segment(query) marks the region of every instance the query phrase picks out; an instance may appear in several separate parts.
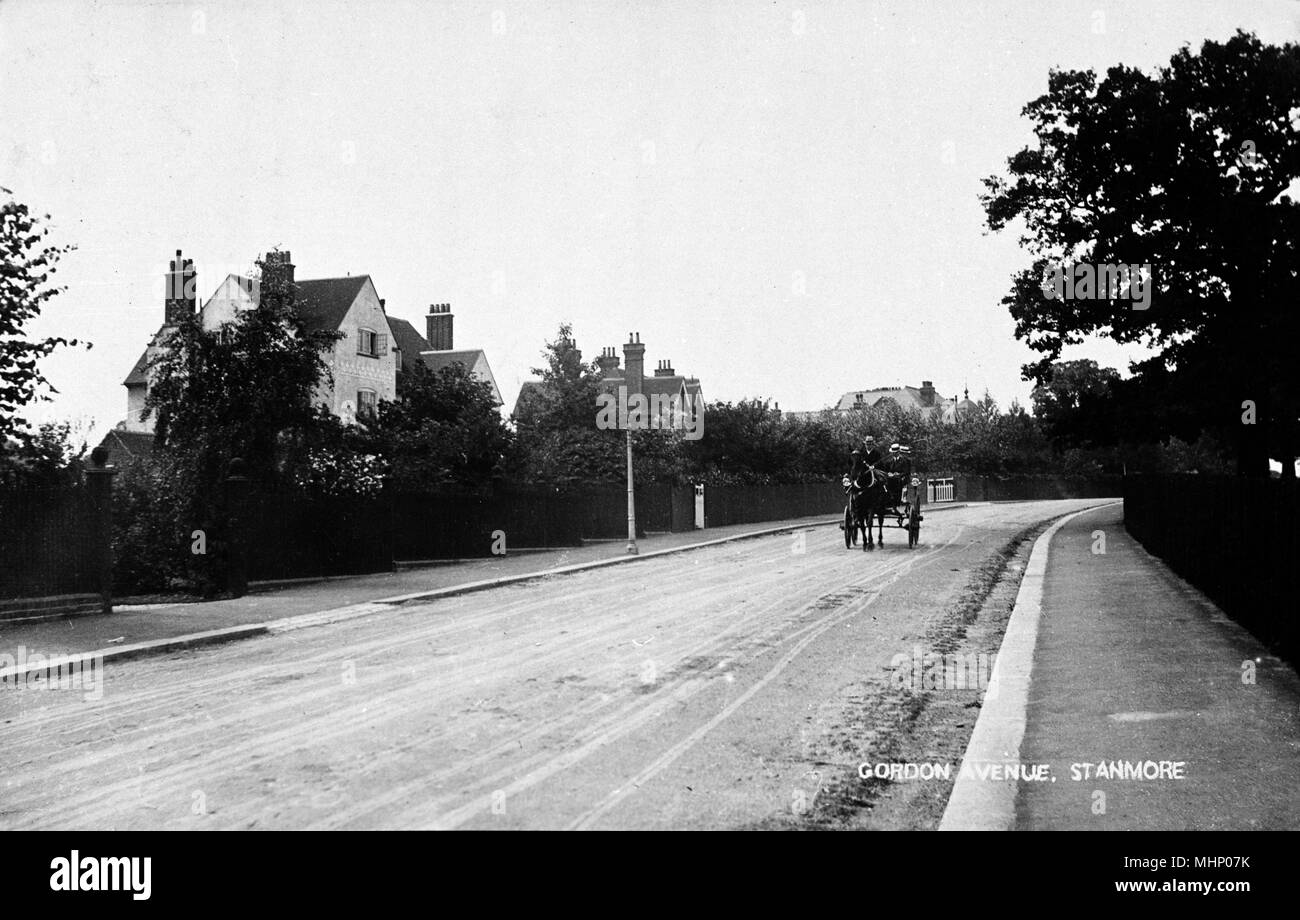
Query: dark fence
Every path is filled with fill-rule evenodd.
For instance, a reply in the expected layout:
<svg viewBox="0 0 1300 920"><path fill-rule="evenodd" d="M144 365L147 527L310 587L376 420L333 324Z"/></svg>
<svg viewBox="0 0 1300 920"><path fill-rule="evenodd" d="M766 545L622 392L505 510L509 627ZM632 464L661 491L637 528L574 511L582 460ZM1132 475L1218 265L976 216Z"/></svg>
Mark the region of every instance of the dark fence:
<svg viewBox="0 0 1300 920"><path fill-rule="evenodd" d="M293 491L253 487L247 500L245 526L231 536L246 554L249 580L267 580L391 571L393 558L393 531L386 497L337 496L311 499Z"/></svg>
<svg viewBox="0 0 1300 920"><path fill-rule="evenodd" d="M1300 631L1295 602L1300 585L1300 513L1296 480L1273 480L1195 475L1126 476L1123 485L1125 527L1148 551L1164 560L1173 570L1213 599L1226 613L1293 664L1300 662Z"/></svg>
<svg viewBox="0 0 1300 920"><path fill-rule="evenodd" d="M694 487L677 487L664 483L651 483L635 488L637 536L642 537L649 533L682 532L694 529ZM580 536L589 539L622 539L627 537L627 494L625 486L611 484L583 488L567 493L571 513L578 515Z"/></svg>
<svg viewBox="0 0 1300 920"><path fill-rule="evenodd" d="M542 547L576 546L581 544L583 504L560 492L509 490L486 495L432 494L412 495L387 495L393 543L391 559L408 561L445 558L467 558L493 555L494 550Z"/></svg>
<svg viewBox="0 0 1300 920"><path fill-rule="evenodd" d="M767 486L710 486L705 488L705 526L711 527L789 519L822 514L839 514L845 505L845 496L841 484L837 482L824 483L794 484Z"/></svg>
<svg viewBox="0 0 1300 920"><path fill-rule="evenodd" d="M373 497L342 496L309 498L293 491L252 490L242 539L248 555L249 580L270 580L392 571L395 560L410 561L455 558L484 557L514 548L581 545L580 510L567 495L555 492L508 491L491 494L383 494Z"/></svg>
<svg viewBox="0 0 1300 920"><path fill-rule="evenodd" d="M562 492L512 489L485 494L382 494L375 497L314 497L232 479L230 497L236 519L213 524L209 537L215 575L238 594L247 580L274 580L391 571L395 562L489 556L502 550L580 545L583 539L623 539L627 533L625 488L615 483ZM82 485L59 489L0 492L0 600L94 594L109 575L107 541L98 537L108 518L96 515L93 489ZM705 523L708 528L841 513L845 499L839 482L763 486L711 486L705 489ZM1107 481L1046 477L997 480L958 476L956 501L1106 496L1120 492ZM690 531L695 527L695 489L649 482L636 490L637 534ZM111 474L94 479L107 496ZM117 573L129 572L133 560L123 559Z"/></svg>
<svg viewBox="0 0 1300 920"><path fill-rule="evenodd" d="M84 484L61 488L0 490L0 599L98 593L99 589L99 551L93 502L90 491Z"/></svg>

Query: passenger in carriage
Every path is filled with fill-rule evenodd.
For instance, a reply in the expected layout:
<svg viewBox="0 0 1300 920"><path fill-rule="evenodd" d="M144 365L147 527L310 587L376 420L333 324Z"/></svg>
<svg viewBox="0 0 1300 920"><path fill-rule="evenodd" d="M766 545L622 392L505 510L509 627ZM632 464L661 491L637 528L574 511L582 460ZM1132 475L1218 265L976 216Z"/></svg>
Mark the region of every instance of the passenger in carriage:
<svg viewBox="0 0 1300 920"><path fill-rule="evenodd" d="M890 445L889 452L883 467L887 471L889 495L892 502L896 507L901 503L903 490L912 475L912 467L910 455L910 448L896 442Z"/></svg>

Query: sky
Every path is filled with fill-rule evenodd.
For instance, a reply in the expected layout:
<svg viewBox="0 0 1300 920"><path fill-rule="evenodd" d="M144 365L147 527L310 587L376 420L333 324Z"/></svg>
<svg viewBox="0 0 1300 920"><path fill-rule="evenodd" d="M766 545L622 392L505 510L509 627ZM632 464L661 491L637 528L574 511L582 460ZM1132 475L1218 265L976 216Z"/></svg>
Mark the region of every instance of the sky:
<svg viewBox="0 0 1300 920"><path fill-rule="evenodd" d="M587 359L639 332L649 369L663 359L701 380L706 399L771 398L784 409L821 409L849 390L933 382L942 395L989 392L1003 405L1029 398L1019 367L1032 358L1001 301L1015 272L1027 262L1014 230L988 234L979 200L983 180L1033 138L1021 108L1044 91L1050 68L1159 67L1179 48L1247 29L1270 43L1300 40L1300 4L1291 0L1147 2L642 2L79 2L0 0L0 184L35 211L50 214L54 241L77 246L58 267L64 292L29 329L32 334L76 336L94 347L62 350L41 365L59 394L28 412L30 420L73 419L101 433L126 416L125 377L163 318L163 273L177 248L196 263L200 299L273 247L291 251L299 278L370 274L390 313L423 328L429 303L452 303L457 347L484 348L509 408L561 322L569 322ZM1099 340L1066 351L1123 369L1142 350Z"/></svg>

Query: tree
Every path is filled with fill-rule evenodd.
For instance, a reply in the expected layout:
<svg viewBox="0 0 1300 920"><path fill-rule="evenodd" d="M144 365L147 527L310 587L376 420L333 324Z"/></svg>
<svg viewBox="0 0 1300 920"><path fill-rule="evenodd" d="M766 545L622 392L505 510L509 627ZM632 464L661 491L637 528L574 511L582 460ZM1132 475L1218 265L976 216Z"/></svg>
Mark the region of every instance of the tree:
<svg viewBox="0 0 1300 920"><path fill-rule="evenodd" d="M1008 159L1008 177L988 177L983 201L990 229L1000 231L1019 218L1025 223L1022 241L1033 262L1017 275L1005 302L1016 322L1016 335L1043 357L1023 368L1026 378L1045 383L1064 346L1101 333L1123 343L1140 342L1158 350L1158 356L1133 367L1136 387L1160 388L1208 427L1236 441L1239 471L1266 475L1268 451L1296 455L1295 409L1300 393L1294 351L1300 253L1300 206L1285 193L1300 172L1300 45L1268 46L1240 31L1225 43L1206 41L1198 54L1184 48L1152 76L1117 65L1100 82L1093 71L1052 71L1047 93L1024 107L1038 141ZM1154 293L1147 310L1122 298L1046 299L1042 285L1046 268L1080 262L1096 265L1152 266ZM1242 425L1243 402L1254 404L1259 424Z"/></svg>
<svg viewBox="0 0 1300 920"><path fill-rule="evenodd" d="M400 489L414 492L441 485L479 487L488 485L502 473L501 464L511 445L511 435L501 416L491 387L458 362L435 372L418 362L410 372L399 372L398 400L380 402L376 416L359 425L358 439L364 448L383 457L389 467L388 482Z"/></svg>
<svg viewBox="0 0 1300 920"><path fill-rule="evenodd" d="M324 353L338 339L338 333L309 330L295 308L295 289L282 274L279 262L269 257L257 263L261 273L259 303L218 328L207 331L198 315L184 317L162 343L162 349L149 365L153 376L144 415L156 414L155 443L162 450L159 464L166 483L160 494L171 496L179 534L202 530L209 536L209 552L186 557L192 580L203 594L220 590L227 545L220 537L227 531L230 510L226 505L224 484L232 458L243 458L250 476L264 482L295 483L319 446L337 443L338 422L315 401L318 385L331 379Z"/></svg>
<svg viewBox="0 0 1300 920"><path fill-rule="evenodd" d="M34 433L19 414L31 402L46 399L55 392L38 368L38 362L61 346L78 346L78 340L56 336L30 339L24 327L38 316L45 305L66 289L50 283L58 262L73 247L50 245L47 240L50 231L40 218L31 215L26 205L9 197L0 206L0 474L26 467L34 449L37 462L42 454L40 433ZM0 188L0 194L11 196L9 189Z"/></svg>
<svg viewBox="0 0 1300 920"><path fill-rule="evenodd" d="M20 447L15 443L15 449L0 458L0 482L39 488L49 488L77 483L81 475L78 461L88 452L84 426L66 421L48 421L40 424L35 431L27 433Z"/></svg>
<svg viewBox="0 0 1300 920"><path fill-rule="evenodd" d="M252 475L270 479L282 472L295 447L308 444L324 418L314 402L319 383L331 380L325 353L339 337L338 333L308 329L295 307L295 292L270 261L258 261L261 276L259 304L216 329L206 330L198 314L185 317L166 340L150 368L153 376L144 415L156 415L155 442L169 452L189 455L197 486L213 485L223 476L230 458L244 458Z"/></svg>
<svg viewBox="0 0 1300 920"><path fill-rule="evenodd" d="M623 432L613 430L601 430L596 427L597 397L602 388L595 362L585 362L573 338L571 324L560 324L556 338L544 345L545 366L531 369L542 379L521 396L513 417L516 427L516 452L512 466L513 478L518 482L553 486L622 481L624 474Z"/></svg>
<svg viewBox="0 0 1300 920"><path fill-rule="evenodd" d="M817 474L802 468L797 430L767 400L754 398L733 403L717 401L706 406L704 417L704 437L685 446L684 453L692 479L710 484L754 483L761 484L800 481L803 477Z"/></svg>
<svg viewBox="0 0 1300 920"><path fill-rule="evenodd" d="M1052 363L1043 382L1033 388L1030 398L1036 415L1054 442L1067 447L1076 447L1117 443L1119 432L1115 429L1114 399L1120 376L1114 368L1102 368L1092 359Z"/></svg>

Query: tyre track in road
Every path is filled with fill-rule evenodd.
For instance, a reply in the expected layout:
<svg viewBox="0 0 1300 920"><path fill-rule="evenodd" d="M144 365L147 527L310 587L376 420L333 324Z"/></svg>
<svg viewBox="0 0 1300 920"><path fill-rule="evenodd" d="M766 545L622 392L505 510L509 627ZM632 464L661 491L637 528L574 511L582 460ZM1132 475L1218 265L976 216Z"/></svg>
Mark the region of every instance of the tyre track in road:
<svg viewBox="0 0 1300 920"><path fill-rule="evenodd" d="M800 632L805 634L779 659L775 665L740 696L670 749L598 806L587 811L569 825L569 829L586 829L660 772L676 761L692 747L780 675L798 656L805 648L832 628L861 614L877 599L885 588L937 558L960 537L960 530L940 548L931 550L924 556L911 556L889 580L858 606L834 615L828 616L814 626Z"/></svg>
<svg viewBox="0 0 1300 920"><path fill-rule="evenodd" d="M647 778L672 761L767 685L810 643L834 626L868 609L884 589L908 573L922 559L916 555L891 563L886 570L876 573L860 582L838 588L832 595L851 587L861 587L883 576L889 576L885 582L847 610L829 610L826 615L781 638L780 644L794 643L793 648L781 657L775 666L721 712L678 744L631 783L635 788L642 776ZM704 689L712 680L697 680L689 694L676 694L653 712L619 726L620 731L603 734L589 740L575 749L547 759L535 758L529 773L500 790L508 797L519 794L580 761L623 734L636 730L661 711L682 702ZM415 815L416 825L454 828L490 807L491 798L479 799L429 822ZM624 791L586 814L570 826L581 827L618 803L628 792L624 783ZM815 610L817 602L831 595L823 595L806 606Z"/></svg>
<svg viewBox="0 0 1300 920"><path fill-rule="evenodd" d="M408 816L415 826L451 828L490 806L491 794L500 791L509 796L528 788L690 699L712 682L708 679L688 678L668 694L651 701L633 700L572 739L578 746L557 755L554 751L544 751L513 760L495 772L469 780L470 785L461 788L453 795L434 800ZM385 796L384 805L411 796L435 782L446 782L449 777L441 775L434 780L421 779ZM885 568L865 575L859 581L840 586L837 593L849 588L863 587L903 566L908 560L899 560L885 564ZM509 751L516 743L512 740L459 766L457 770L479 768ZM810 611L828 595L822 594L806 602L769 631L776 631ZM449 802L484 789L489 793L447 815L440 812ZM726 635L720 635L680 657L688 659L725 645ZM559 726L547 721L528 734L530 739L546 734ZM522 769L530 770L528 776L498 790L503 780ZM797 635L815 627L815 623L799 627ZM777 637L780 642L789 641L787 637Z"/></svg>

